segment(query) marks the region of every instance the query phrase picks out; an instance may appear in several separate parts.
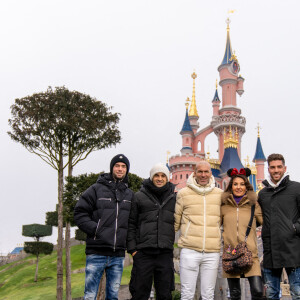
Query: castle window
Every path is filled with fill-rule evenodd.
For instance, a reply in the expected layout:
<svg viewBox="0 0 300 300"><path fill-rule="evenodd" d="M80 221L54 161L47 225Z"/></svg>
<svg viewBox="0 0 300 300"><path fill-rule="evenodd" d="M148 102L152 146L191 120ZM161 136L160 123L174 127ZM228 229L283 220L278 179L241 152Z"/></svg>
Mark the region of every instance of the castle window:
<svg viewBox="0 0 300 300"><path fill-rule="evenodd" d="M189 175L187 173L186 175L186 179L188 179Z"/></svg>
<svg viewBox="0 0 300 300"><path fill-rule="evenodd" d="M180 176L180 179L182 179L182 173Z"/></svg>
<svg viewBox="0 0 300 300"><path fill-rule="evenodd" d="M201 146L201 141L199 141L197 145L197 149L199 153L201 150L202 144Z"/></svg>
<svg viewBox="0 0 300 300"><path fill-rule="evenodd" d="M175 175L175 180L177 180L177 175Z"/></svg>

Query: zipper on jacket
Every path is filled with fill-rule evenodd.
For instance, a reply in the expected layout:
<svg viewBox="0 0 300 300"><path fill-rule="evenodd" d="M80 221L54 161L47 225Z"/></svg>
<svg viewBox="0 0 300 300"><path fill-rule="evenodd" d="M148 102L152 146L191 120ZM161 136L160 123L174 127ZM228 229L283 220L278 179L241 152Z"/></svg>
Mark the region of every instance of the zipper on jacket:
<svg viewBox="0 0 300 300"><path fill-rule="evenodd" d="M189 221L187 227L185 231L184 237L186 238L187 234L188 231L191 223L191 221Z"/></svg>
<svg viewBox="0 0 300 300"><path fill-rule="evenodd" d="M117 207L116 222L115 229L114 242L114 246L113 250L115 251L116 245L116 238L117 230L118 218L119 206L118 208L119 204L117 201Z"/></svg>
<svg viewBox="0 0 300 300"><path fill-rule="evenodd" d="M203 248L202 250L204 253L205 249L205 242L206 236L205 232L206 228L206 202L205 193L203 198L204 200L204 226L203 241Z"/></svg>
<svg viewBox="0 0 300 300"><path fill-rule="evenodd" d="M99 226L101 219L98 220L100 221L98 221L95 233L94 240L96 240L96 236Z"/></svg>
<svg viewBox="0 0 300 300"><path fill-rule="evenodd" d="M237 240L239 243L239 237L238 230L239 216L239 209L237 206Z"/></svg>

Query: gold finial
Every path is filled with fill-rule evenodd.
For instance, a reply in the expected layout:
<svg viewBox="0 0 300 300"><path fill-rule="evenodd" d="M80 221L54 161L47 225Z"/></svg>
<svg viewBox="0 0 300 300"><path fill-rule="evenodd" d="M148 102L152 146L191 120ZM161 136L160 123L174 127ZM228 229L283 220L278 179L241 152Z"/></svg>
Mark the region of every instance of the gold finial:
<svg viewBox="0 0 300 300"><path fill-rule="evenodd" d="M235 127L235 138L238 142L239 139L239 136L237 127Z"/></svg>
<svg viewBox="0 0 300 300"><path fill-rule="evenodd" d="M232 60L237 61L238 61L237 57L235 53L235 51L233 51L233 53L230 59L228 60L230 61L234 61Z"/></svg>
<svg viewBox="0 0 300 300"><path fill-rule="evenodd" d="M229 25L231 21L229 18L229 15L228 18L226 20L227 27L227 31L229 31L230 30ZM237 10L228 10L228 15L232 14Z"/></svg>
<svg viewBox="0 0 300 300"><path fill-rule="evenodd" d="M230 22L229 16L226 20L227 27L227 31L231 30L230 29L229 25L231 21Z"/></svg>
<svg viewBox="0 0 300 300"><path fill-rule="evenodd" d="M165 152L167 153L167 160L166 161L168 165L169 159L169 155L172 153L169 151Z"/></svg>
<svg viewBox="0 0 300 300"><path fill-rule="evenodd" d="M258 131L258 137L260 137L260 129L263 129L259 126L259 122L256 128Z"/></svg>
<svg viewBox="0 0 300 300"><path fill-rule="evenodd" d="M208 150L207 155L207 161L211 160L210 159L210 152Z"/></svg>
<svg viewBox="0 0 300 300"><path fill-rule="evenodd" d="M209 163L210 157L209 145L207 148L207 154L206 152L207 156L207 159L206 159Z"/></svg>
<svg viewBox="0 0 300 300"><path fill-rule="evenodd" d="M188 110L189 104L189 102L191 101L188 96L185 102L186 109Z"/></svg>
<svg viewBox="0 0 300 300"><path fill-rule="evenodd" d="M247 156L246 163L246 167L249 168L250 168L249 156Z"/></svg>
<svg viewBox="0 0 300 300"><path fill-rule="evenodd" d="M216 90L218 87L218 80L216 78Z"/></svg>
<svg viewBox="0 0 300 300"><path fill-rule="evenodd" d="M194 71L191 75L191 76L193 80L193 86L192 99L190 108L189 113L188 115L191 116L195 116L199 117L197 110L196 104L195 91L195 80L197 77L197 75Z"/></svg>

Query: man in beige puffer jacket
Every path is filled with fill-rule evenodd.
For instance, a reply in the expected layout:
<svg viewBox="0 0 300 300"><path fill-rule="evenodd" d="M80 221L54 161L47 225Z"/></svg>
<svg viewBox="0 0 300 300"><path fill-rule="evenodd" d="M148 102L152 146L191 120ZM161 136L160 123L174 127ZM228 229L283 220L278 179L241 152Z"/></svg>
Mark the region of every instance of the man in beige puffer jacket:
<svg viewBox="0 0 300 300"><path fill-rule="evenodd" d="M201 161L196 165L194 173L192 173L187 182L187 186L178 192L177 197L175 211L175 231L181 230L178 246L182 248L180 258L181 300L188 300L193 299L195 291L198 274L200 269L201 283L201 296L203 300L213 300L219 262L221 241L220 224L220 217L221 195L223 191L215 186L215 181L212 175L210 164L205 161Z"/></svg>

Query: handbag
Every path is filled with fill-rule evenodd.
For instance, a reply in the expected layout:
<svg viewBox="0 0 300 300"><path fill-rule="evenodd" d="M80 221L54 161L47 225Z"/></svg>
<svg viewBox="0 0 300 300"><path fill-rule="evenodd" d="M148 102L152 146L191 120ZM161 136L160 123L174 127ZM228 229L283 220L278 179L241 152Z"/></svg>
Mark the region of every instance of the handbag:
<svg viewBox="0 0 300 300"><path fill-rule="evenodd" d="M252 227L253 217L254 217L255 205L252 205L251 210L251 215L249 223L247 227L245 238L244 242L239 242L235 248L231 249L231 245L229 245L227 249L223 249L222 264L224 272L233 275L238 275L246 272L250 269L253 264L252 252L248 249L247 244L247 239L249 234Z"/></svg>

